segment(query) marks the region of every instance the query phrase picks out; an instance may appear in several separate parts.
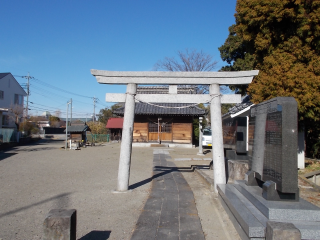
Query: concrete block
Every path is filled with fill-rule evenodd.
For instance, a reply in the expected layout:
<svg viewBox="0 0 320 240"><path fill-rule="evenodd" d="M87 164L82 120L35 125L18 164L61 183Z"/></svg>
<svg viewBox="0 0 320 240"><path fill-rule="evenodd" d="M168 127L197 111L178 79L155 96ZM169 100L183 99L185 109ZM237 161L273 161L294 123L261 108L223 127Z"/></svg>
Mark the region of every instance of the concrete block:
<svg viewBox="0 0 320 240"><path fill-rule="evenodd" d="M48 214L43 224L44 230L44 235L43 240L76 240L76 226L77 222L76 215L76 210L74 209L52 209Z"/></svg>
<svg viewBox="0 0 320 240"><path fill-rule="evenodd" d="M266 240L300 240L301 238L301 234L299 230L291 223L279 222L269 221L267 222L266 233Z"/></svg>

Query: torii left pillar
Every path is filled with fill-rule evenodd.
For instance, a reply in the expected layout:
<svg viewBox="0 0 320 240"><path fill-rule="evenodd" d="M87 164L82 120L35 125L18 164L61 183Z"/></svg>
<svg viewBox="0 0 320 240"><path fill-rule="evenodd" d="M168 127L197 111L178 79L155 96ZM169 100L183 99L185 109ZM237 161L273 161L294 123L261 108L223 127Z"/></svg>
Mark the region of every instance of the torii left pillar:
<svg viewBox="0 0 320 240"><path fill-rule="evenodd" d="M118 180L117 191L122 192L128 191L129 185L130 169L131 161L132 147L133 129L134 123L135 103L136 85L137 84L129 83L127 86L125 105L124 117L123 126L123 131L121 145L119 164L118 175Z"/></svg>

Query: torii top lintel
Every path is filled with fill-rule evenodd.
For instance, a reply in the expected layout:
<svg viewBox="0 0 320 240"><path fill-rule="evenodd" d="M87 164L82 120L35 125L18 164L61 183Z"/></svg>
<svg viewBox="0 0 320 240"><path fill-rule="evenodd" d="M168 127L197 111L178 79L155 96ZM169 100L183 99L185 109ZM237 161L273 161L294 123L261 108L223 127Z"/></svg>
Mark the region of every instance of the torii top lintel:
<svg viewBox="0 0 320 240"><path fill-rule="evenodd" d="M131 83L149 85L147 84L154 85L156 84L161 85L170 85L174 84L179 85L198 85L200 84L207 85L211 84L228 85L232 84L233 85L250 84L254 76L258 75L259 70L245 71L221 72L173 72L151 71L112 71L98 70L92 69L91 74L96 77L97 81L102 84L127 84Z"/></svg>

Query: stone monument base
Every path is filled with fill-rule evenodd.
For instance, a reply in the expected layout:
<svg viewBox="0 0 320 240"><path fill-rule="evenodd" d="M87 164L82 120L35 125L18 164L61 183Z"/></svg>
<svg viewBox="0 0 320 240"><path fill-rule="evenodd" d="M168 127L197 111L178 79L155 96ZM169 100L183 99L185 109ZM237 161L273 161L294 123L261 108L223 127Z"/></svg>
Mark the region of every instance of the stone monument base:
<svg viewBox="0 0 320 240"><path fill-rule="evenodd" d="M299 202L288 202L268 201L262 197L262 189L258 186L247 186L245 181L235 181L235 184L222 184L218 185L218 190L220 201L228 214L240 236L243 239L266 239L266 228L269 221L288 223L292 223L301 232L301 239L320 239L320 208L300 198Z"/></svg>

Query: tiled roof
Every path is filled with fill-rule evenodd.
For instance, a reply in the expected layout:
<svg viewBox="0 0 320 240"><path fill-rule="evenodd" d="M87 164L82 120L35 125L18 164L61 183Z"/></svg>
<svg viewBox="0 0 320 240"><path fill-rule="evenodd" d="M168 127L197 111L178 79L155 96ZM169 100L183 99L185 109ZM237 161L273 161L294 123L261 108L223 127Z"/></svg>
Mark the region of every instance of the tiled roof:
<svg viewBox="0 0 320 240"><path fill-rule="evenodd" d="M185 107L185 106L189 106L193 104L181 103L151 103L155 105L153 105L145 103L135 103L135 115L177 115L184 116L182 115L189 116L202 116L206 114L205 110L202 109L196 106L189 107ZM119 115L123 115L124 113L124 107L120 107L122 108L115 109L112 113ZM173 107L177 107L178 108L173 108ZM157 106L162 106L160 107Z"/></svg>
<svg viewBox="0 0 320 240"><path fill-rule="evenodd" d="M235 106L229 109L227 113L222 116L223 117L225 117L232 114L235 114L252 105L254 104L250 101L250 95L249 97L248 95L244 97L241 103L236 104Z"/></svg>
<svg viewBox="0 0 320 240"><path fill-rule="evenodd" d="M109 118L107 123L106 128L121 128L122 130L123 126L123 118Z"/></svg>
<svg viewBox="0 0 320 240"><path fill-rule="evenodd" d="M0 79L1 79L11 73L0 73Z"/></svg>
<svg viewBox="0 0 320 240"><path fill-rule="evenodd" d="M68 126L68 132L79 132L90 131L90 128L86 125L75 125L73 126Z"/></svg>

